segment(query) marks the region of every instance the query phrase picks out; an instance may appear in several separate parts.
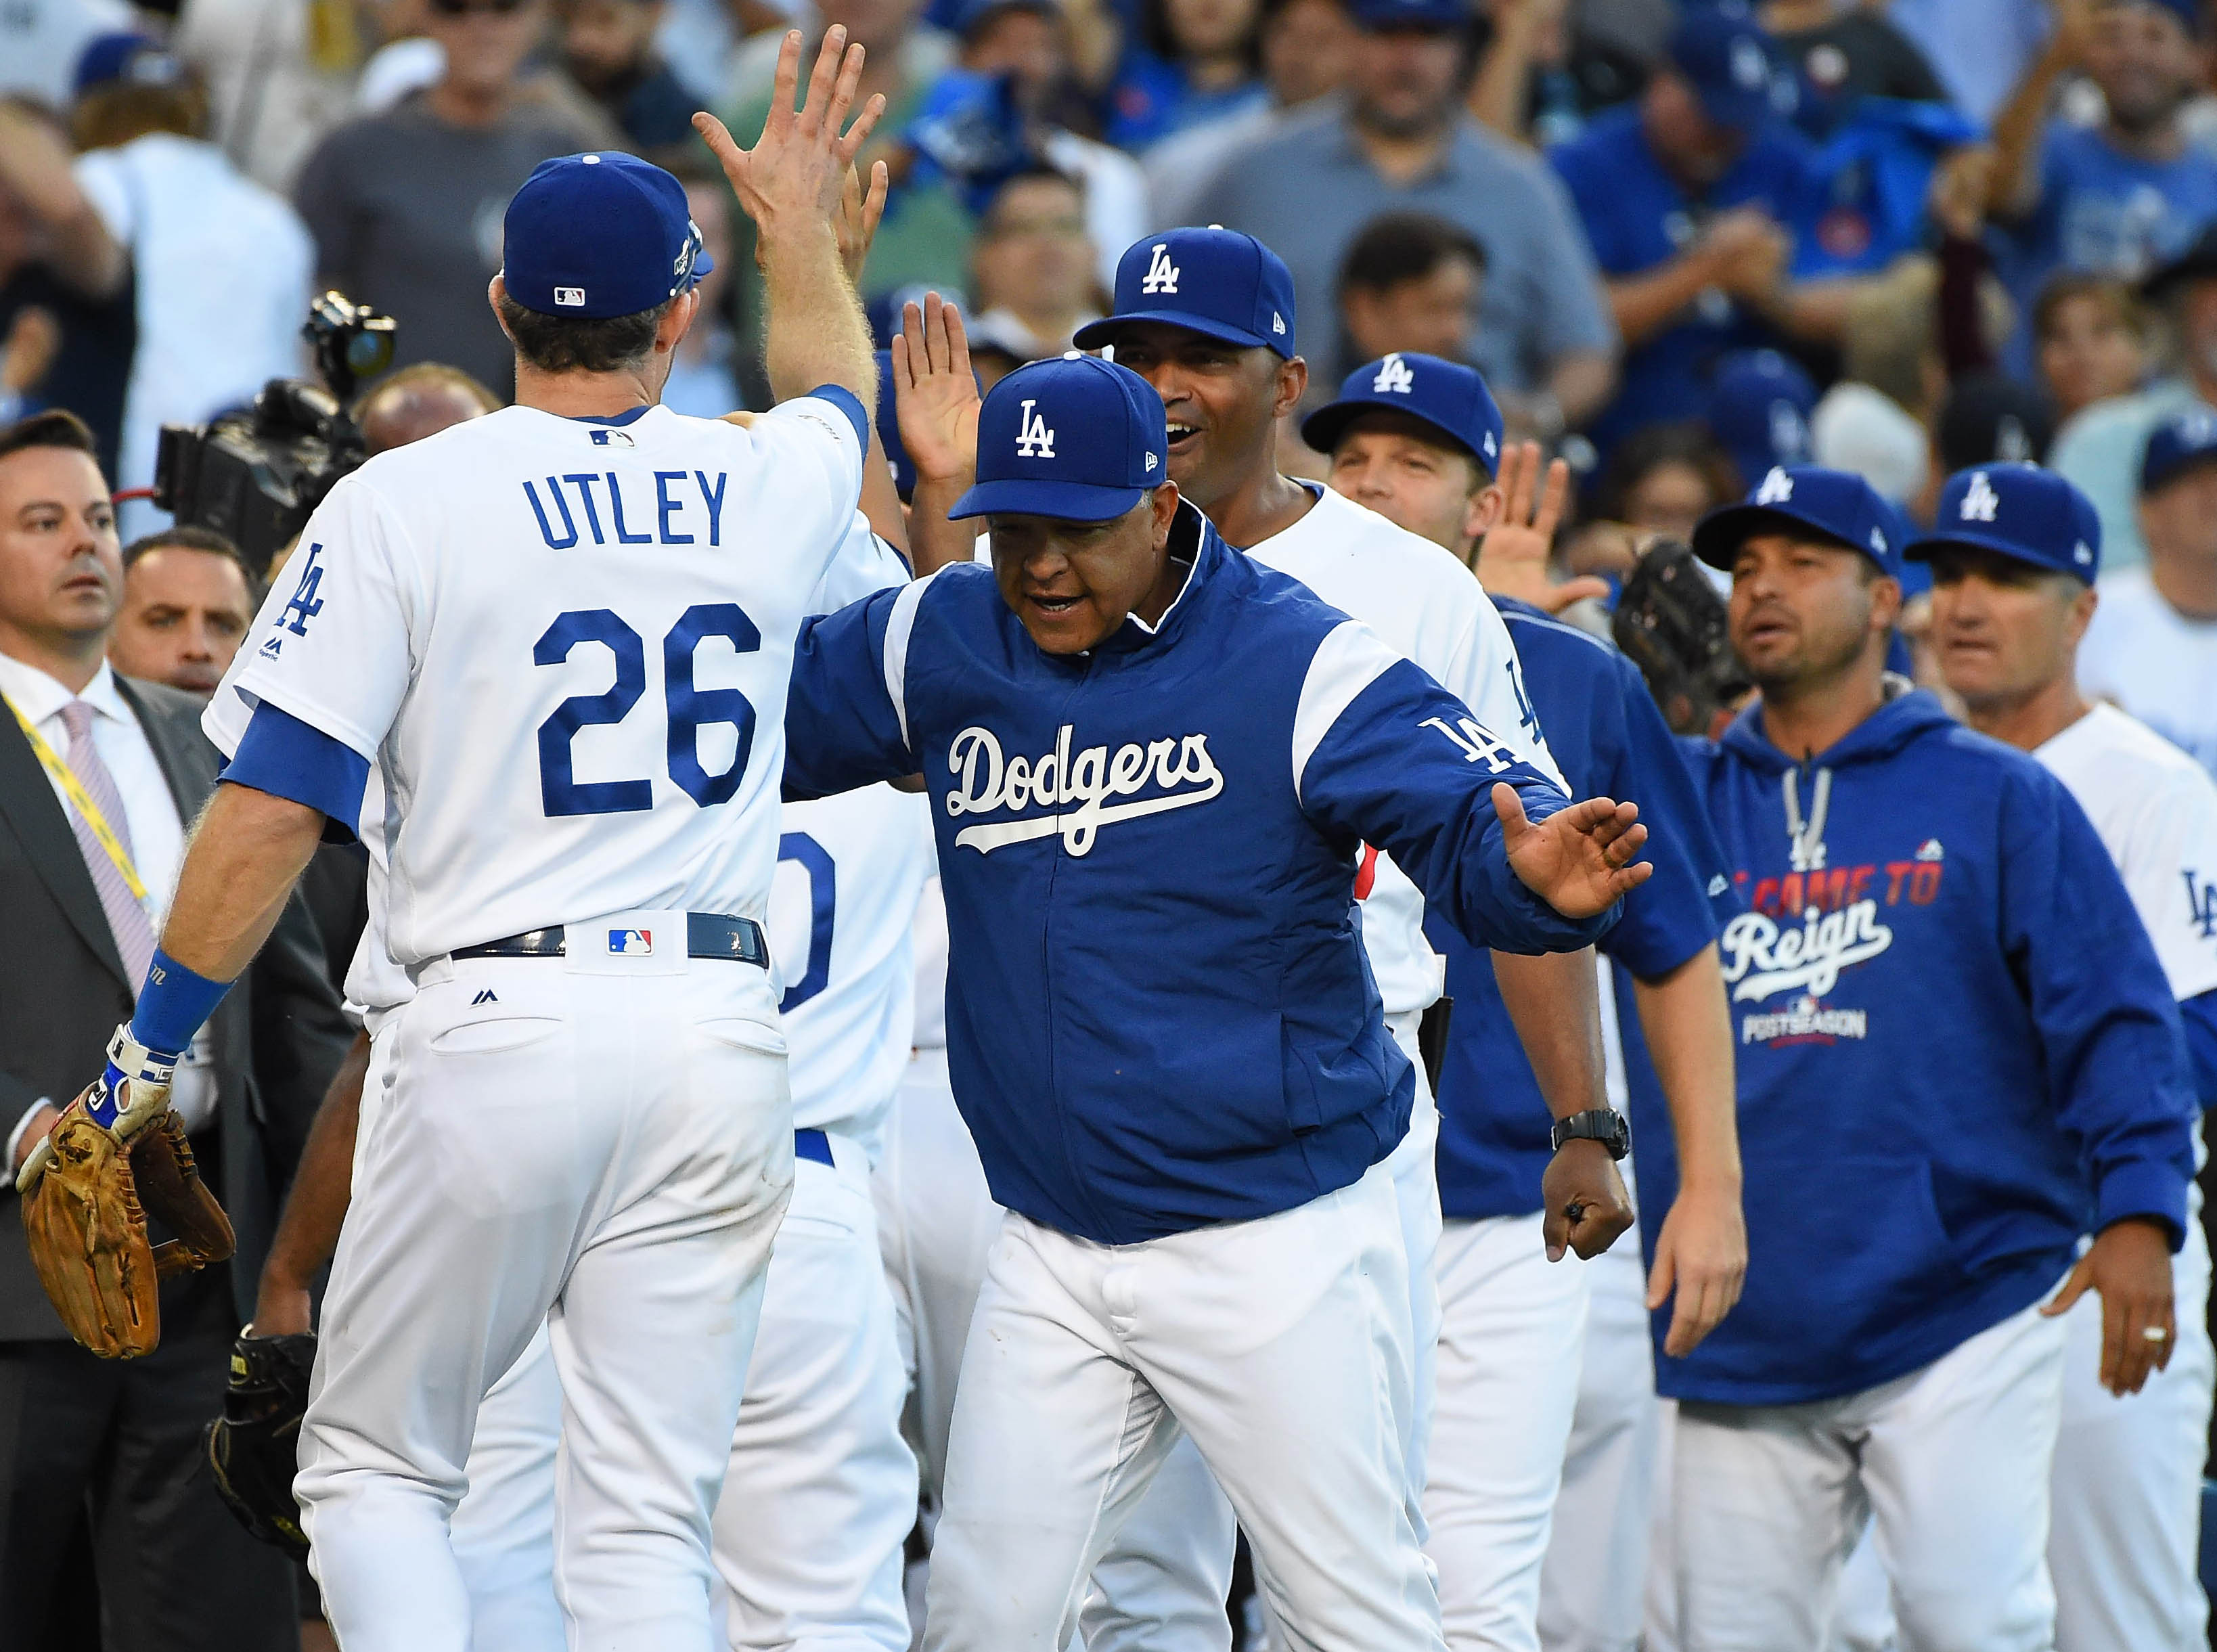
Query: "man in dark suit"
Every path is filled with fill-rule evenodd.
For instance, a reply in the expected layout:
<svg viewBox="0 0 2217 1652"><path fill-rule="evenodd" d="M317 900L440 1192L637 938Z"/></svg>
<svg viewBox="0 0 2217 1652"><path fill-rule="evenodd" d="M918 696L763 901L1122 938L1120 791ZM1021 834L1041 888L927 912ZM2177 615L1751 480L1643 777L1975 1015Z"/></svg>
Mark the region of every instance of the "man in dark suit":
<svg viewBox="0 0 2217 1652"><path fill-rule="evenodd" d="M275 1216L317 1104L349 1040L310 919L295 897L244 992L231 994L182 1068L174 1096L205 1175L231 1213L239 1243L234 1261L163 1285L161 1347L138 1362L102 1361L70 1341L30 1266L9 1175L0 1208L0 1644L32 1652L73 1643L73 1612L56 1585L88 1520L108 1652L289 1652L299 1645L290 1563L235 1525L195 1468L200 1426L220 1408L231 1340L248 1312ZM114 514L83 425L54 412L0 431L0 1166L17 1166L91 1073L115 1024L129 1018L182 855L185 829L213 789L219 760L198 728L200 700L114 675L102 659L122 583Z"/></svg>

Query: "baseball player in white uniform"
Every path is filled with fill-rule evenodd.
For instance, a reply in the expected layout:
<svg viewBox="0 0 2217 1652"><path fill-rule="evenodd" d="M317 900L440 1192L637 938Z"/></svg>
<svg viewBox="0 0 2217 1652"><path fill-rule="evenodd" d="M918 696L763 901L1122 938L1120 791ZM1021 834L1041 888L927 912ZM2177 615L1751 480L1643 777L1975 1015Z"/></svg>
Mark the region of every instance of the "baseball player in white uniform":
<svg viewBox="0 0 2217 1652"><path fill-rule="evenodd" d="M718 1641L710 1612L709 1519L727 1459L773 1236L792 1184L793 1122L762 920L774 875L786 679L807 597L844 539L861 483L876 373L832 225L841 183L880 104L842 135L861 66L833 29L797 114L798 33L781 53L778 108L753 152L719 152L758 229L769 298L773 381L821 387L744 429L674 416L654 404L693 312L701 250L675 178L624 156L590 154L545 164L508 208L505 267L490 294L518 348L518 405L375 459L333 489L264 614L265 640L236 684L256 709L195 839L139 1008L93 1097L104 1111L160 1104L176 1055L257 947L327 822L353 829L376 764L392 851L384 933L417 990L390 1025L393 1059L332 1275L297 1486L330 1617L354 1651L468 1646L471 1606L448 1531L480 1400L550 1317L565 1418L556 1582L573 1644L705 1650Z"/></svg>
<svg viewBox="0 0 2217 1652"><path fill-rule="evenodd" d="M1932 533L1911 553L1934 564L1933 639L1941 667L1975 728L2031 752L2073 793L2116 864L2178 1002L2202 1102L2217 1100L2217 784L2185 753L2112 705L2087 703L2078 690L2074 651L2095 609L2099 541L2091 509L2062 478L2029 467L1997 464L1952 478ZM2100 1300L2084 1295L2067 1313L2061 1425L2055 1457L2047 1557L2055 1587L2059 1652L2187 1652L2206 1646L2208 1606L2196 1570L2201 1474L2212 1406L2213 1358L2206 1317L2211 1263L2193 1189L2183 1247L2171 1259L2177 1324L2168 1364L2149 1372L2137 1392L2125 1391L2115 1351L2104 1347Z"/></svg>

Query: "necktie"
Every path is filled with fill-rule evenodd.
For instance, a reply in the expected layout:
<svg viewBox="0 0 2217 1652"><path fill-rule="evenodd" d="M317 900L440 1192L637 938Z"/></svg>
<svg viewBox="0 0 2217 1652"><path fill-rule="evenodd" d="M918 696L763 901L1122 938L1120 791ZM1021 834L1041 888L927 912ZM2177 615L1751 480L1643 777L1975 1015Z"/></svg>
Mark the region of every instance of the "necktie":
<svg viewBox="0 0 2217 1652"><path fill-rule="evenodd" d="M155 946L154 932L145 911L133 895L122 875L85 820L72 807L70 811L71 826L102 905L134 993L145 977ZM98 754L92 732L96 708L81 699L69 702L60 714L69 736L68 764L128 855L132 848L127 818L114 778Z"/></svg>

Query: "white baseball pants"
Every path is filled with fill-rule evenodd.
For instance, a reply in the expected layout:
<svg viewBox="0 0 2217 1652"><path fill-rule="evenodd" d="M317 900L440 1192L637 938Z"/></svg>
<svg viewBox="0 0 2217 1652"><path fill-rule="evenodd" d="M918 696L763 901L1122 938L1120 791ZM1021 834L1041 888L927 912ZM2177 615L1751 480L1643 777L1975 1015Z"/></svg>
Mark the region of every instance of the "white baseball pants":
<svg viewBox="0 0 2217 1652"><path fill-rule="evenodd" d="M1825 1646L1833 1629L1842 1564L1869 1521L1892 1585L1903 1652L2045 1652L2053 1644L2055 1606L2046 1559L2051 1472L2061 1405L2064 1327L2032 1307L1972 1338L1923 1370L1856 1395L1797 1405L1750 1408L1681 1401L1677 1412L1671 1513L1684 1652L1766 1652Z"/></svg>
<svg viewBox="0 0 2217 1652"><path fill-rule="evenodd" d="M471 1603L474 1648L484 1652L565 1652L566 1635L554 1587L555 1490L561 1416L561 1390L549 1334L542 1328L515 1365L491 1389L481 1403L466 1467L468 1487L450 1521L450 1538Z"/></svg>
<svg viewBox="0 0 2217 1652"><path fill-rule="evenodd" d="M797 1160L793 1199L777 1234L763 1313L713 1526L714 1560L730 1595L729 1644L738 1652L906 1652L911 1635L902 1587L903 1548L917 1508L917 1465L899 1427L906 1387L880 1253L867 1157L860 1144L832 1136L836 1167Z"/></svg>
<svg viewBox="0 0 2217 1652"><path fill-rule="evenodd" d="M1010 1214L996 1241L972 1327L950 1437L946 1507L938 1528L928 1598L925 1652L1059 1652L1074 1628L1086 1579L1181 1432L1189 1432L1248 1531L1263 1589L1291 1652L1442 1652L1436 1591L1411 1518L1402 1444L1414 1401L1405 1248L1391 1179L1380 1166L1354 1185L1279 1215L1117 1247L1090 1243Z"/></svg>
<svg viewBox="0 0 2217 1652"><path fill-rule="evenodd" d="M419 972L417 996L392 1019L392 1077L372 1124L331 1274L296 1485L328 1613L348 1652L460 1652L471 1644L471 1601L449 1531L481 1400L548 1322L564 1404L554 1577L574 1644L600 1652L708 1652L719 1640L710 1611L709 1521L730 1449L775 1228L792 1186L792 1125L782 1038L767 972L738 962L606 956L437 961Z"/></svg>

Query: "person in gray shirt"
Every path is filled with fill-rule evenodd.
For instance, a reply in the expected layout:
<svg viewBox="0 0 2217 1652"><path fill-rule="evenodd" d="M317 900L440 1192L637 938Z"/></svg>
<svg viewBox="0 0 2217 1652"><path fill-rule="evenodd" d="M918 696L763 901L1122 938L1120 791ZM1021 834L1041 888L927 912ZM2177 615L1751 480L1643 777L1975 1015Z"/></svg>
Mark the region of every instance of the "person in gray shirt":
<svg viewBox="0 0 2217 1652"><path fill-rule="evenodd" d="M1301 313L1333 314L1335 278L1346 249L1374 216L1388 212L1428 212L1467 230L1485 250L1487 275L1472 355L1516 430L1547 437L1578 424L1603 405L1614 387L1618 339L1584 235L1559 182L1539 159L1480 126L1463 108L1472 57L1470 11L1462 0L1354 0L1349 9L1358 27L1346 93L1293 113L1228 157L1195 200L1194 220L1248 232L1279 252L1292 270Z"/></svg>
<svg viewBox="0 0 2217 1652"><path fill-rule="evenodd" d="M293 204L316 240L318 282L393 315L398 322L396 365L433 360L453 364L507 399L513 381L513 352L487 300L487 283L502 264L502 220L510 197L540 161L614 142L613 130L550 98L520 71L547 24L544 0L434 0L427 9L429 33L445 50L442 77L390 110L349 121L332 131L309 157L294 186Z"/></svg>

